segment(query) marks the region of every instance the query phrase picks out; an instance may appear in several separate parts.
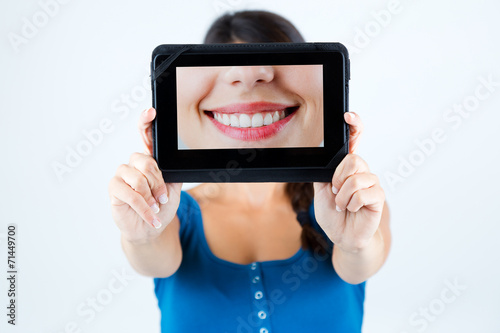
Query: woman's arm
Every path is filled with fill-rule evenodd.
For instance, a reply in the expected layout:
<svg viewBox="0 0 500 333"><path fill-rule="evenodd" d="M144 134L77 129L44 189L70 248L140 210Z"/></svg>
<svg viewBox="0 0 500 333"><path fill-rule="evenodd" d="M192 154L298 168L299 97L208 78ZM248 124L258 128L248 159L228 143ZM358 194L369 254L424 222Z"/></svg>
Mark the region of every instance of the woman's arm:
<svg viewBox="0 0 500 333"><path fill-rule="evenodd" d="M357 284L365 281L379 270L387 259L391 245L391 234L389 225L390 217L389 208L385 202L379 227L370 241L364 246L352 252L346 251L338 246L334 246L332 261L334 267L338 275L345 281L352 284Z"/></svg>
<svg viewBox="0 0 500 333"><path fill-rule="evenodd" d="M109 192L113 219L121 232L121 243L124 251L132 266L138 273L149 276L164 277L171 275L177 270L182 259L182 253L179 236L180 223L176 213L179 206L181 187L181 183L172 183L166 184L163 180L162 174L153 158L147 154L134 153L131 158L129 164L124 164L120 166L109 184Z"/></svg>
<svg viewBox="0 0 500 333"><path fill-rule="evenodd" d="M157 238L148 242L136 242L127 240L122 233L121 240L122 248L131 265L139 274L154 277L167 277L175 273L180 265L182 260L182 250L179 237L179 232L180 224L177 215L174 219Z"/></svg>
<svg viewBox="0 0 500 333"><path fill-rule="evenodd" d="M351 111L344 115L346 121L350 126L349 153L341 162L334 172L331 183L314 183L314 203L316 220L334 244L332 263L338 275L345 281L352 284L357 284L366 280L378 271L386 260L391 247L391 235L389 225L390 217L384 191L381 186L378 177L370 172L368 165L363 159L354 153L359 143L363 128L363 124L359 116Z"/></svg>
<svg viewBox="0 0 500 333"><path fill-rule="evenodd" d="M145 154L136 153L132 154L129 163L119 166L117 172L110 182L109 189L113 219L121 232L121 244L124 252L132 267L140 274L155 277L167 277L176 272L182 260L182 249L179 237L180 223L176 213L180 203L181 183L165 183L162 173L152 155L152 148L151 125L156 114L154 109L150 108L141 114L139 122L139 130L145 145Z"/></svg>

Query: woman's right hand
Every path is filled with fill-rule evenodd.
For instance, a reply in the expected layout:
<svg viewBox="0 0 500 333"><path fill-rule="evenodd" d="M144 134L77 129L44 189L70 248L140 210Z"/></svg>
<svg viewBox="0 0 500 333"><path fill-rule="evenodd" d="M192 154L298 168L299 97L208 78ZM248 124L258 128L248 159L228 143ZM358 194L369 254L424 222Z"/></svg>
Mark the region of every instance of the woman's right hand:
<svg viewBox="0 0 500 333"><path fill-rule="evenodd" d="M113 218L125 239L134 243L146 243L158 237L165 228L174 218L179 205L182 183L165 183L161 172L155 160L152 156L152 135L151 128L152 122L156 115L156 111L152 107L141 114L139 122L139 130L145 146L145 153L133 153L128 164L123 164L119 166L115 175L110 182L109 189Z"/></svg>

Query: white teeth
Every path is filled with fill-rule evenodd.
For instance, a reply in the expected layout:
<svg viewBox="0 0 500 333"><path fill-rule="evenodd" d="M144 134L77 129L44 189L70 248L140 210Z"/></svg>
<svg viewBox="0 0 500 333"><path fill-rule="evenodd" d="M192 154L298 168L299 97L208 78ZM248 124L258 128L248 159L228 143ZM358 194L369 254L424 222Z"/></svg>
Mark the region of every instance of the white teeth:
<svg viewBox="0 0 500 333"><path fill-rule="evenodd" d="M269 125L273 123L273 118L271 114L272 113L266 113L266 114L263 120L263 124L265 125Z"/></svg>
<svg viewBox="0 0 500 333"><path fill-rule="evenodd" d="M263 118L262 113L257 113L253 115L252 120L252 127L258 127L263 126Z"/></svg>
<svg viewBox="0 0 500 333"><path fill-rule="evenodd" d="M240 127L244 128L251 127L252 123L250 117L246 114L241 114L239 118Z"/></svg>
<svg viewBox="0 0 500 333"><path fill-rule="evenodd" d="M232 114L230 117L230 126L235 127L239 127L239 119L236 115Z"/></svg>
<svg viewBox="0 0 500 333"><path fill-rule="evenodd" d="M235 127L248 128L252 127L253 128L265 126L270 125L284 118L285 118L285 110L281 111L265 112L260 112L252 114L230 114L213 112L214 119L218 122L227 126Z"/></svg>
<svg viewBox="0 0 500 333"><path fill-rule="evenodd" d="M280 120L280 116L278 111L275 111L273 114L273 122L276 122Z"/></svg>

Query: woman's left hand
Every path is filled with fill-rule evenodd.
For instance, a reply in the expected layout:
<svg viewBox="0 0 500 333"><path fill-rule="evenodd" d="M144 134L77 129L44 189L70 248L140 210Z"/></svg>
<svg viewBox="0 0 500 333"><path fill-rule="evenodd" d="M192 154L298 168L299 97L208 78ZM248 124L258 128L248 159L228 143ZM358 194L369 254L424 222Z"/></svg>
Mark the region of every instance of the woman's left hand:
<svg viewBox="0 0 500 333"><path fill-rule="evenodd" d="M344 116L346 122L350 125L349 152L335 170L331 183L314 183L314 198L315 216L318 223L335 245L348 252L355 253L367 246L379 227L385 200L385 194L380 185L378 177L370 172L366 162L354 153L358 145L363 129L363 125L359 116L352 112L347 112Z"/></svg>

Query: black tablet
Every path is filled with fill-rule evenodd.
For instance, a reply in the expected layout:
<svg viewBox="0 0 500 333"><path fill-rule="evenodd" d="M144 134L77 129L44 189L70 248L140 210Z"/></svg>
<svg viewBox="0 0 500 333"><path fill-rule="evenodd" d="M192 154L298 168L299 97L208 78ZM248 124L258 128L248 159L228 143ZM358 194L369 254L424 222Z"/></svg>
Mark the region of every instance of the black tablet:
<svg viewBox="0 0 500 333"><path fill-rule="evenodd" d="M330 182L336 167L348 152L348 126L344 120L344 114L348 109L349 60L346 48L340 43L263 43L252 44L160 45L153 50L151 68L153 106L158 112L152 127L154 156L166 182Z"/></svg>

